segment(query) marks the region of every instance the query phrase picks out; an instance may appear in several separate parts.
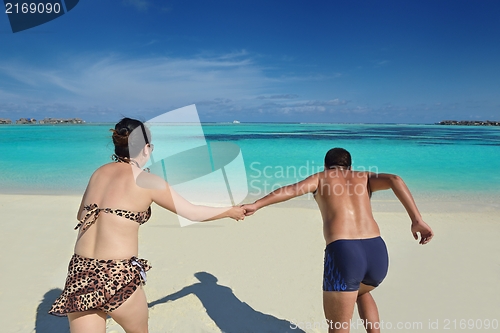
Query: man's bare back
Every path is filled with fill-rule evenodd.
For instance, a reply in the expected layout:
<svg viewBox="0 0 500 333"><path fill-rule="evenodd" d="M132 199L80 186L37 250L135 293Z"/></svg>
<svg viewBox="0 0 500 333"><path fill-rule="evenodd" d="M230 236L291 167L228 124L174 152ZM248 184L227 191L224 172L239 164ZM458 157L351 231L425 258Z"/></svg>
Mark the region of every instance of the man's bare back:
<svg viewBox="0 0 500 333"><path fill-rule="evenodd" d="M318 184L314 196L322 215L324 237L327 244L339 239L360 239L378 237L380 233L378 226L373 217L371 208L370 199L369 180L370 174L366 172L362 172L352 171L346 168L336 167L316 174Z"/></svg>

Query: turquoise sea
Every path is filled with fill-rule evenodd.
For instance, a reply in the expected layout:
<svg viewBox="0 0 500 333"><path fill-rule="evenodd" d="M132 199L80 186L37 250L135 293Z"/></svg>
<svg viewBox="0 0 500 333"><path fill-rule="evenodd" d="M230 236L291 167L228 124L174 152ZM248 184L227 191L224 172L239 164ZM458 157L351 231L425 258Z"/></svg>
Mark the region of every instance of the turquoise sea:
<svg viewBox="0 0 500 333"><path fill-rule="evenodd" d="M397 174L401 175L412 191L421 194L482 193L499 196L500 192L500 127L481 127L422 125L346 124L203 124L205 139L209 142L232 142L240 147L245 165L250 194L257 195L268 192L277 186L294 182L322 169L324 155L332 147L344 147L352 153L354 169ZM109 162L113 149L109 130L114 124L87 124L83 125L0 125L0 193L81 194L92 172L101 165ZM164 145L183 144L167 138L170 133L185 132L190 126L166 127L158 135L153 132L156 153Z"/></svg>

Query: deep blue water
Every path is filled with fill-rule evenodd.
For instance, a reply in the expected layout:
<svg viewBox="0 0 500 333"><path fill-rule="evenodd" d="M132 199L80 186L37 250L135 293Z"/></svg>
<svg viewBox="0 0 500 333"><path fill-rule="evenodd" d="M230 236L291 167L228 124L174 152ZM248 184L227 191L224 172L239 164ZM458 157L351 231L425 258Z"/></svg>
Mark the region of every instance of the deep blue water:
<svg viewBox="0 0 500 333"><path fill-rule="evenodd" d="M352 152L354 168L399 174L413 191L428 192L481 192L498 193L500 182L500 127L480 127L421 125L269 124L204 124L203 129L207 142L232 142L240 147L244 159L250 192L267 191L275 187L296 181L322 169L324 154L332 147L342 147ZM109 129L113 124L87 124L70 126L24 125L0 125L0 191L4 193L82 193L92 172L102 164L111 162L110 156L113 152ZM190 135L190 126L173 127L153 128L156 159L161 158L162 148L171 147L182 150L185 143L184 137ZM198 133L192 133L198 139L203 140Z"/></svg>

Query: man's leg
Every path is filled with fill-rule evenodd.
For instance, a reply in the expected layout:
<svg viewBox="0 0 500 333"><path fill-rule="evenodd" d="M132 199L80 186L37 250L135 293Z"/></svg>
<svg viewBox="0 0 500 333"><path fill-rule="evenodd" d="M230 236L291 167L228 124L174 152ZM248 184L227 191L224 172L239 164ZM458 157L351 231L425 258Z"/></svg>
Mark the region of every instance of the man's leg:
<svg viewBox="0 0 500 333"><path fill-rule="evenodd" d="M333 333L341 332L345 333L350 332L350 322L352 318L355 303L358 295L358 291L347 292L335 291L323 291L323 302L324 310L328 326L329 327L328 332Z"/></svg>
<svg viewBox="0 0 500 333"><path fill-rule="evenodd" d="M357 301L358 311L360 317L363 321L365 328L368 333L379 333L380 331L379 315L377 307L375 302L370 292L376 287L366 285L361 283L358 293Z"/></svg>

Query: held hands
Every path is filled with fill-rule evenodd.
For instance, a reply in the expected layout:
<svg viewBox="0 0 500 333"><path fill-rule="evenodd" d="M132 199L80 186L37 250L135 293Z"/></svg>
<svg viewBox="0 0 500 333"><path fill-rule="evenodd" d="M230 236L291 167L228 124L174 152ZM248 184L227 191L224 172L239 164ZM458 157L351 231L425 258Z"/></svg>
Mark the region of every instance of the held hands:
<svg viewBox="0 0 500 333"><path fill-rule="evenodd" d="M421 238L419 242L419 244L423 245L428 243L432 238L434 234L431 228L424 221L420 220L413 220L412 223L411 227L411 231L415 240L418 240L418 233L420 233Z"/></svg>
<svg viewBox="0 0 500 333"><path fill-rule="evenodd" d="M227 211L227 217L229 217L237 221L242 220L244 220L245 216L245 209L241 206L233 206L232 208Z"/></svg>
<svg viewBox="0 0 500 333"><path fill-rule="evenodd" d="M244 210L245 208L245 216L250 216L254 214L258 209L257 205L254 203L252 204L246 204L241 206Z"/></svg>

